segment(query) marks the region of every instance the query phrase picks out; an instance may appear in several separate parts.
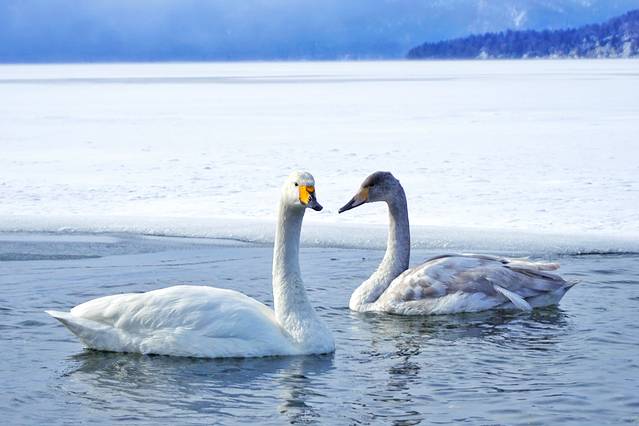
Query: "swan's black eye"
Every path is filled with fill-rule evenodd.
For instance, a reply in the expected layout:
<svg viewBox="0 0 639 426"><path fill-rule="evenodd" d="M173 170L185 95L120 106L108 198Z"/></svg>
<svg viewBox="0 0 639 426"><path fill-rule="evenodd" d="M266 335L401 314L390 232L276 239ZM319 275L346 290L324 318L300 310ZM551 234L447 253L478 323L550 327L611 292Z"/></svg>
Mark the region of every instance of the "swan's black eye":
<svg viewBox="0 0 639 426"><path fill-rule="evenodd" d="M294 184L297 188L298 184L296 181Z"/></svg>

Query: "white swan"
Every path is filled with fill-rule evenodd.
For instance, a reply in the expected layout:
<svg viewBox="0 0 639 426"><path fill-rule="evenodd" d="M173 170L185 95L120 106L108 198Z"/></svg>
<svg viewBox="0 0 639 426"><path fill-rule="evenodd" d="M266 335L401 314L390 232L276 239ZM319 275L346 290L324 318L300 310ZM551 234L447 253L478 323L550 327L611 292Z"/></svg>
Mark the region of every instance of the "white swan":
<svg viewBox="0 0 639 426"><path fill-rule="evenodd" d="M408 269L410 253L410 232L406 196L400 183L390 172L376 172L366 178L357 193L338 213L344 212L368 202L382 201L388 204L390 223L386 253L377 270L352 293L349 305L351 310L363 312L368 311L386 312L403 315L423 315L481 311L492 309L515 309L528 310L537 307L557 304L563 296L575 283L566 281L557 275L545 271L558 269L559 264L533 262L523 259L511 259L482 255L470 255L448 254L435 257L412 269Z"/></svg>
<svg viewBox="0 0 639 426"><path fill-rule="evenodd" d="M224 357L244 357L330 353L335 350L332 334L317 316L308 300L301 275L298 257L301 226L306 208L322 209L315 196L314 179L308 172L296 172L289 176L282 188L274 248L273 273L274 311L258 301L236 291L202 286L176 286L144 293L113 295L92 300L77 306L69 312L46 311L61 322L89 348L109 351L213 358Z"/></svg>

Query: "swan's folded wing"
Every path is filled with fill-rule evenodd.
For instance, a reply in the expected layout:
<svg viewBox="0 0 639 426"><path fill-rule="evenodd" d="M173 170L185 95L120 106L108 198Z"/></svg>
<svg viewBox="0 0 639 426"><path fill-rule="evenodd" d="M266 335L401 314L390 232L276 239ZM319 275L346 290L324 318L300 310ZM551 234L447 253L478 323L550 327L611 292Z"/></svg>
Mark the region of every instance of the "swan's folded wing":
<svg viewBox="0 0 639 426"><path fill-rule="evenodd" d="M421 265L408 270L393 281L380 300L390 304L405 302L430 300L452 295L463 295L472 296L483 303L491 300L494 305L514 300L507 295L525 299L563 288L567 284L561 277L544 271L548 269L555 269L554 264L540 264L519 259L511 261L510 259L480 255L444 255L430 259ZM521 303L513 303L517 306L525 306Z"/></svg>
<svg viewBox="0 0 639 426"><path fill-rule="evenodd" d="M273 320L272 312L265 306L254 299L235 291L203 286L175 286L143 293L132 293L108 296L95 299L74 307L71 311L72 315L119 328L130 329L136 327L150 329L185 327L192 329L198 329L209 325L213 322L222 322L229 327L245 315L255 318Z"/></svg>

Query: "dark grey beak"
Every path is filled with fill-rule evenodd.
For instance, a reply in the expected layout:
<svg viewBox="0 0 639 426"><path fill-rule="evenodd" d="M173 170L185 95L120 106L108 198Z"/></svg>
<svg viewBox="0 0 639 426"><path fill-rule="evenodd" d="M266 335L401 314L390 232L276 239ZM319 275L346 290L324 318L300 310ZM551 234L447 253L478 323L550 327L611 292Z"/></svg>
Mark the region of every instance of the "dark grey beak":
<svg viewBox="0 0 639 426"><path fill-rule="evenodd" d="M309 200L307 204L307 207L312 209L316 211L321 211L323 208L318 202L315 195L315 191L310 194Z"/></svg>
<svg viewBox="0 0 639 426"><path fill-rule="evenodd" d="M361 191L353 197L349 202L339 209L338 213L342 213L357 207L367 202L367 196L363 196L365 195Z"/></svg>

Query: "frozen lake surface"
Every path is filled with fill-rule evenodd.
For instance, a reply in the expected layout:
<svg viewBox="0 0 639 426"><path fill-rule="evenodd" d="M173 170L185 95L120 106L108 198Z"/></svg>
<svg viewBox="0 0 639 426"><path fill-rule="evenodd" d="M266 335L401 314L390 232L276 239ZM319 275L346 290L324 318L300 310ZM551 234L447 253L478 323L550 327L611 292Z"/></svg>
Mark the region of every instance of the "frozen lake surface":
<svg viewBox="0 0 639 426"><path fill-rule="evenodd" d="M477 235L498 250L516 239L523 250L529 247L529 233L560 235L539 249L639 251L639 60L595 61L377 62L0 66L0 230L59 230L130 232L170 235L225 237L267 242L272 239L272 220L280 182L293 169L309 169L317 179L318 195L326 210L307 219L322 231L307 236L307 244L380 247L384 242L383 229L364 240L361 232L330 232L338 226L366 226L386 222L386 212L379 206L366 206L338 218L336 210L350 198L365 176L378 169L392 171L406 187L414 232L424 229L415 243L430 247L465 247L473 244Z"/></svg>
<svg viewBox="0 0 639 426"><path fill-rule="evenodd" d="M346 306L351 292L375 267L384 253L380 250L323 248L302 248L301 263L310 299L335 335L337 348L335 355L260 359L204 360L89 352L65 329L42 310L65 309L92 298L113 293L145 291L180 283L216 286L235 289L270 304L271 247L190 239L101 235L0 234L0 345L3 356L0 366L0 416L3 424L145 424L280 424L284 423L363 424L551 424L594 425L636 422L639 405L639 329L636 324L639 301L638 255L588 255L559 257L565 277L583 281L566 295L559 307L526 313L499 312L424 318L412 318L351 313ZM415 264L433 252L418 249L412 256Z"/></svg>

